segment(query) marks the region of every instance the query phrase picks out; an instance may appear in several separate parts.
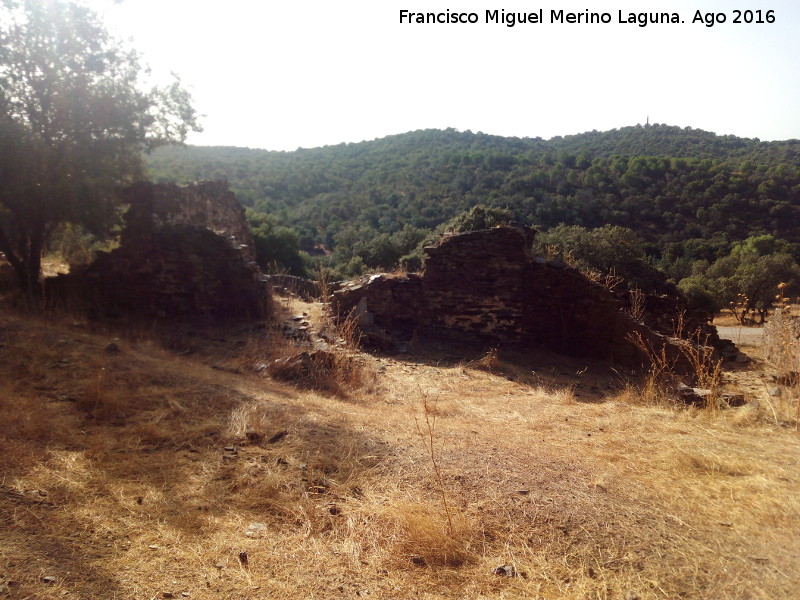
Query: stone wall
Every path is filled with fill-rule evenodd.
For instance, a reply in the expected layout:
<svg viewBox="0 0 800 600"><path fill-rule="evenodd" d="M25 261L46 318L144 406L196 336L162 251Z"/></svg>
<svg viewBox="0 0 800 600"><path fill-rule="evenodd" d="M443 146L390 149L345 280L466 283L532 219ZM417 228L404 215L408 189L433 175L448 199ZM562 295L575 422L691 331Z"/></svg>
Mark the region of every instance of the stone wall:
<svg viewBox="0 0 800 600"><path fill-rule="evenodd" d="M247 260L255 260L253 241L245 215L244 209L224 181L203 181L181 186L170 184L155 184L151 182L139 182L127 188L123 195L130 208L125 216L126 226L120 242L125 245L149 236L154 232L181 226L205 228L226 239L230 245L239 250Z"/></svg>
<svg viewBox="0 0 800 600"><path fill-rule="evenodd" d="M426 325L441 336L453 331L460 331L475 339L520 342L524 336L522 316L525 302L523 284L525 276L524 272L531 259L530 251L533 241L533 229L507 227L472 232L445 238L438 246L426 249L427 258L420 297L430 309L425 311Z"/></svg>
<svg viewBox="0 0 800 600"><path fill-rule="evenodd" d="M130 205L118 248L109 253L101 253L93 263L45 282L50 301L76 303L94 315L114 316L131 314L158 318L201 317L217 321L266 317L270 311L270 287L252 259L252 240L242 208L224 182L203 182L185 186L139 183L126 190L125 196Z"/></svg>
<svg viewBox="0 0 800 600"><path fill-rule="evenodd" d="M291 275L269 274L266 277L275 292L280 295L295 295L307 301L319 300L323 293L323 285L318 281Z"/></svg>
<svg viewBox="0 0 800 600"><path fill-rule="evenodd" d="M354 310L369 315L369 321L398 338L416 335L458 341L470 341L492 346L544 347L566 355L607 359L632 368L640 368L646 359L628 337L638 334L656 348L671 344L667 338L636 322L624 312L618 299L605 288L588 280L578 271L561 263L544 261L531 255L533 230L522 227L502 227L446 237L437 246L426 249L427 259L424 274L395 277L385 275L373 276L343 285L333 296L333 308L342 315Z"/></svg>

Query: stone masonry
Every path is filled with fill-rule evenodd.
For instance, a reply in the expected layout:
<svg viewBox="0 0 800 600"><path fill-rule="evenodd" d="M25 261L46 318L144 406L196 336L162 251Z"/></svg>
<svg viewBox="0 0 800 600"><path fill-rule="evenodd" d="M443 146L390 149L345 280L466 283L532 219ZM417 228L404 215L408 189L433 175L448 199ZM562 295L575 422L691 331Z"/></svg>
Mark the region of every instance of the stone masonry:
<svg viewBox="0 0 800 600"><path fill-rule="evenodd" d="M426 248L427 259L424 273L401 276L376 275L343 285L333 296L333 308L341 315L354 310L396 338L418 336L478 343L491 346L542 347L570 356L601 358L632 368L640 368L646 359L629 337L638 334L656 349L666 346L671 354L675 348L669 339L636 322L624 312L617 298L605 288L588 280L578 271L561 263L544 261L531 255L534 231L524 227L499 227L445 237L437 246Z"/></svg>
<svg viewBox="0 0 800 600"><path fill-rule="evenodd" d="M201 317L216 321L258 318L269 312L270 293L269 286L253 261L253 244L242 207L224 182L204 182L183 186L143 182L126 189L124 196L129 205L119 247L109 253L101 253L93 263L48 281L46 287L51 301L76 304L93 314L106 316L135 315L160 318Z"/></svg>
<svg viewBox="0 0 800 600"><path fill-rule="evenodd" d="M126 224L121 241L123 245L149 236L154 232L181 227L204 228L227 240L230 245L241 252L245 259L251 261L255 259L253 241L243 207L224 181L201 181L183 186L172 184L156 184L149 182L138 182L126 189L123 195L130 208L125 218Z"/></svg>

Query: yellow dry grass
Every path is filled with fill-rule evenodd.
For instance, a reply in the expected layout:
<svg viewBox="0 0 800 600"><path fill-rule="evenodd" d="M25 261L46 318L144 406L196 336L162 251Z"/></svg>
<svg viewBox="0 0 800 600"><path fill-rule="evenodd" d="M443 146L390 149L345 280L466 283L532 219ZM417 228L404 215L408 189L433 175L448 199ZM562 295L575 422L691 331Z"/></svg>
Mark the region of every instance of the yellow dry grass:
<svg viewBox="0 0 800 600"><path fill-rule="evenodd" d="M416 362L362 356L380 376L375 383L340 394L298 388L256 375L217 369L219 346L194 338L190 354L134 335L117 341L119 352L105 351L112 338L85 325L4 314L0 318L0 587L13 598L285 598L479 598L604 599L640 598L789 599L800 589L800 438L794 429L779 426L752 407L716 413L640 404L607 367L541 354L507 360L501 353L464 362L419 358ZM436 420L432 446L419 426L426 401ZM224 357L234 365L244 348L232 339ZM500 565L513 565L518 577L503 577L491 572ZM441 493L452 515L449 525Z"/></svg>

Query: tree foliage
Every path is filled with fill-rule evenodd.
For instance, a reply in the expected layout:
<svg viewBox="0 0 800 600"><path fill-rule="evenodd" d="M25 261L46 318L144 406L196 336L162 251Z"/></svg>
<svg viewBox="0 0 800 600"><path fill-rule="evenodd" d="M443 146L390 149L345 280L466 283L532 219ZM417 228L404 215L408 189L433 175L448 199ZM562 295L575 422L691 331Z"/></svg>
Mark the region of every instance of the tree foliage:
<svg viewBox="0 0 800 600"><path fill-rule="evenodd" d="M189 129L199 129L190 97L178 81L165 88L142 89L143 70L137 54L112 39L93 11L77 3L52 0L47 2L0 0L0 176L0 246L27 291L37 291L41 252L48 237L59 224L66 222L78 223L97 231L113 223L116 211L112 201L116 189L142 175L142 152L168 142L183 141Z"/></svg>
<svg viewBox="0 0 800 600"><path fill-rule="evenodd" d="M423 130L366 142L290 152L274 152L236 148L162 148L149 159L150 173L158 180L190 181L199 178L226 178L241 200L255 210L273 215L281 225L297 230L303 250L321 246L329 250L328 266L349 272L388 266L366 247L411 226L424 234L423 239L435 240L437 228L478 206L507 212L510 219L536 227L540 241L561 225L576 227L569 242L598 244L599 252L586 251L581 258L601 271L613 264L618 274L629 274L642 286L663 289L664 276L675 282L698 275L749 237L766 235L786 242L793 253L800 241L800 141L768 142L663 125L629 127L548 140L507 138L471 132ZM420 266L420 248L400 257L406 266Z"/></svg>
<svg viewBox="0 0 800 600"><path fill-rule="evenodd" d="M694 303L716 310L729 309L742 321L750 314L757 314L763 323L769 309L774 305L778 294L778 284L785 284L783 293L790 295L800 295L800 267L789 251L790 246L786 242L767 235L751 237L734 245L730 253L707 266L699 265L694 274L678 283L680 288Z"/></svg>
<svg viewBox="0 0 800 600"><path fill-rule="evenodd" d="M461 233L491 228L503 225L507 225L513 220L513 216L510 210L481 205L477 205L455 217L446 223L442 229L446 231Z"/></svg>
<svg viewBox="0 0 800 600"><path fill-rule="evenodd" d="M667 283L665 275L652 266L645 252L642 241L634 231L624 227L607 225L599 228L589 229L578 226L560 225L538 236L537 247L540 254L555 254L561 258L585 270L597 272L601 274L612 274L622 278L630 288L638 288L650 293L662 293L666 291L675 291Z"/></svg>
<svg viewBox="0 0 800 600"><path fill-rule="evenodd" d="M299 248L299 239L296 231L286 227L277 225L274 218L248 209L247 215L254 242L256 261L263 270L269 272L282 272L301 277L308 276L307 266Z"/></svg>
<svg viewBox="0 0 800 600"><path fill-rule="evenodd" d="M275 152L238 148L162 148L148 160L151 176L158 181L188 182L199 178L226 179L245 205L275 216L282 225L297 229L306 251L320 244L335 252L335 236L348 225L369 227L378 233L395 233L406 225L431 230L478 204L510 211L514 220L544 230L563 224L594 228L610 224L632 229L650 247L657 248L657 260L672 245L675 261L683 256L682 244L690 240L707 241L715 238L713 260L728 253L731 244L753 235L766 234L800 244L800 232L795 224L800 220L800 141L769 143L665 126L636 127L550 140L509 138L453 130L413 132L372 141L289 152Z"/></svg>

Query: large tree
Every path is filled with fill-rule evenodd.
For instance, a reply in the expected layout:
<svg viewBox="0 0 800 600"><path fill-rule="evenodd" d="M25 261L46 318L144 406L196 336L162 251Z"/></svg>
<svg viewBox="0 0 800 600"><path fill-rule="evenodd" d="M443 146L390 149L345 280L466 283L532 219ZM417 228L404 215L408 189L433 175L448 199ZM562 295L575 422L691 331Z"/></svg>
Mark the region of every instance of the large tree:
<svg viewBox="0 0 800 600"><path fill-rule="evenodd" d="M42 251L51 232L61 223L73 221L97 232L114 221L116 191L142 175L142 152L166 143L183 141L190 130L200 130L190 97L177 79L171 86L145 90L142 83L145 71L136 52L126 48L110 35L95 13L78 3L55 0L0 0L0 249L16 271L24 291L38 293Z"/></svg>
<svg viewBox="0 0 800 600"><path fill-rule="evenodd" d="M752 314L757 314L761 323L765 321L768 312L776 302L778 294L794 297L800 292L800 267L791 253L791 245L770 235L751 236L751 237L734 245L729 255L718 259L708 266L698 262L695 274L680 281L679 287L693 302L715 310L729 308L740 322L744 322ZM779 291L778 284L783 284Z"/></svg>

